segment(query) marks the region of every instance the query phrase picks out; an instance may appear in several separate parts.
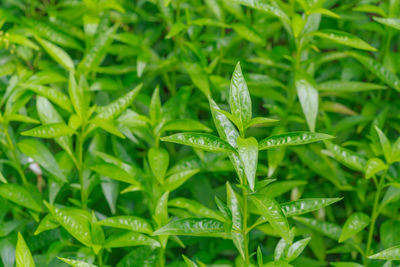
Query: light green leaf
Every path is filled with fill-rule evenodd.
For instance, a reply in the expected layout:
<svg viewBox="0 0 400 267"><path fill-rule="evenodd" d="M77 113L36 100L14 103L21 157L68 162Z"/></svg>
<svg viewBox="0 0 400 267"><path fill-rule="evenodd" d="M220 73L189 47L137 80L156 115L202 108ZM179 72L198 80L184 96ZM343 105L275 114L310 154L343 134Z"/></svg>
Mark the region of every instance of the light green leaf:
<svg viewBox="0 0 400 267"><path fill-rule="evenodd" d="M27 116L20 114L13 114L7 118L9 119L7 120L11 121L15 121L28 123L37 124L41 122L37 120Z"/></svg>
<svg viewBox="0 0 400 267"><path fill-rule="evenodd" d="M366 163L366 160L362 157L358 155L354 152L345 148L339 146L331 143L330 142L326 142L326 146L331 153L334 158L346 166L352 169L360 171L364 171Z"/></svg>
<svg viewBox="0 0 400 267"><path fill-rule="evenodd" d="M182 256L187 267L199 267L196 263L192 261L184 255L182 255Z"/></svg>
<svg viewBox="0 0 400 267"><path fill-rule="evenodd" d="M35 264L30 251L23 237L20 233L18 233L18 237L16 249L16 267L35 267Z"/></svg>
<svg viewBox="0 0 400 267"><path fill-rule="evenodd" d="M47 214L40 222L34 233L34 235L37 235L45 231L46 231L58 228L60 225L51 214Z"/></svg>
<svg viewBox="0 0 400 267"><path fill-rule="evenodd" d="M398 18L387 18L373 17L374 20L382 24L398 30L400 30L400 19Z"/></svg>
<svg viewBox="0 0 400 267"><path fill-rule="evenodd" d="M281 204L281 208L286 217L296 216L314 211L318 210L325 207L337 202L341 200L343 198L311 198L307 199L301 199Z"/></svg>
<svg viewBox="0 0 400 267"><path fill-rule="evenodd" d="M379 90L386 89L387 87L379 84L363 82L353 81L329 80L331 81L326 81L317 85L319 91L341 92L345 93L350 92L358 92L374 90Z"/></svg>
<svg viewBox="0 0 400 267"><path fill-rule="evenodd" d="M156 125L156 124L161 118L161 112L162 114L161 107L161 102L159 92L159 87L157 87L154 91L151 100L149 114L150 112L150 118L152 125Z"/></svg>
<svg viewBox="0 0 400 267"><path fill-rule="evenodd" d="M227 233L225 233L224 227L224 223L214 219L206 218L188 218L186 219L181 219L173 221L169 223L163 227L155 231L152 235L178 235L197 236L220 237L227 237Z"/></svg>
<svg viewBox="0 0 400 267"><path fill-rule="evenodd" d="M386 170L388 167L381 159L377 158L370 158L366 164L365 171L365 177L368 179L375 175L379 172L383 170Z"/></svg>
<svg viewBox="0 0 400 267"><path fill-rule="evenodd" d="M107 163L101 163L90 166L89 168L94 171L98 173L99 175L108 177L115 180L135 185L139 185L136 179L129 173L123 169L113 164Z"/></svg>
<svg viewBox="0 0 400 267"><path fill-rule="evenodd" d="M256 177L256 172L258 160L258 143L256 139L252 137L246 138L247 139L239 137L238 137L237 141L239 157L241 159L250 189L254 190L255 183Z"/></svg>
<svg viewBox="0 0 400 267"><path fill-rule="evenodd" d="M227 194L227 205L229 209L232 216L232 228L238 231L239 231L244 228L243 227L242 210L235 192L230 185L228 181L226 184ZM232 239L236 247L240 253L243 259L244 257L245 259L245 244L244 239L242 234L234 231L232 231L231 236L232 234Z"/></svg>
<svg viewBox="0 0 400 267"><path fill-rule="evenodd" d="M95 118L89 121L91 124L99 127L107 132L119 137L123 139L125 139L125 135L122 134L118 128L114 125L114 121L110 119L109 120L105 119Z"/></svg>
<svg viewBox="0 0 400 267"><path fill-rule="evenodd" d="M39 126L29 130L22 132L21 133L22 136L29 136L49 139L58 137L63 136L67 136L71 135L75 133L75 131L69 127L64 123L50 123L52 124L47 124Z"/></svg>
<svg viewBox="0 0 400 267"><path fill-rule="evenodd" d="M190 178L196 174L201 170L199 169L193 169L191 170L186 170L176 173L173 174L166 179L163 185L163 189L166 191L172 191L178 188L179 187Z"/></svg>
<svg viewBox="0 0 400 267"><path fill-rule="evenodd" d="M22 83L20 86L27 89L32 91L44 97L45 97L57 105L66 110L70 112L72 111L72 107L71 102L67 96L65 94L58 90L53 88L40 85Z"/></svg>
<svg viewBox="0 0 400 267"><path fill-rule="evenodd" d="M242 5L246 6L265 12L269 13L276 16L284 21L284 22L289 23L290 21L287 15L278 5L273 3L274 2L268 3L264 2L266 1L258 0L234 0L234 2Z"/></svg>
<svg viewBox="0 0 400 267"><path fill-rule="evenodd" d="M211 96L210 87L207 75L205 72L199 64L187 62L183 62L183 65L185 69L189 75L193 83L199 90L203 92L203 93L206 97L210 97Z"/></svg>
<svg viewBox="0 0 400 267"><path fill-rule="evenodd" d="M91 229L91 224L90 226L91 218L91 214L85 210L74 208L67 207L65 208L58 208L52 205L45 202L45 204L54 218L57 220L60 225L64 228L75 238L80 242L86 246L92 246Z"/></svg>
<svg viewBox="0 0 400 267"><path fill-rule="evenodd" d="M0 187L0 196L19 205L35 211L39 212L43 211L41 206L32 196L30 192L25 188L19 185L15 184L1 184Z"/></svg>
<svg viewBox="0 0 400 267"><path fill-rule="evenodd" d="M250 96L245 79L244 78L241 69L240 62L238 62L232 76L230 87L229 102L232 115L234 116L239 125L238 126L240 131L244 132L244 127L250 122L252 115L252 105Z"/></svg>
<svg viewBox="0 0 400 267"><path fill-rule="evenodd" d="M300 239L302 240L297 241L290 246L287 253L286 259L290 262L296 259L303 251L311 239L311 237L307 237L309 238Z"/></svg>
<svg viewBox="0 0 400 267"><path fill-rule="evenodd" d="M275 200L263 195L254 195L250 197L252 201L255 205L260 211L267 219L273 228L286 242L291 243L290 230L288 222L279 204Z"/></svg>
<svg viewBox="0 0 400 267"><path fill-rule="evenodd" d="M142 83L136 87L126 94L117 99L111 103L105 106L99 107L97 109L98 114L97 114L96 118L105 119L112 119L118 116L131 105L133 101L139 93L142 87Z"/></svg>
<svg viewBox="0 0 400 267"><path fill-rule="evenodd" d="M179 133L170 136L161 138L162 141L169 142L186 145L212 152L230 152L235 153L236 151L230 144L223 140L213 135L202 133Z"/></svg>
<svg viewBox="0 0 400 267"><path fill-rule="evenodd" d="M56 62L62 66L67 70L70 71L74 70L74 64L72 60L68 54L61 48L48 41L44 40L37 36L35 36L36 40L40 43L45 50Z"/></svg>
<svg viewBox="0 0 400 267"><path fill-rule="evenodd" d="M64 174L61 170L58 164L53 155L44 144L39 141L35 139L25 139L20 141L17 145L20 150L26 155L30 157L37 163L57 178L64 182L68 181Z"/></svg>
<svg viewBox="0 0 400 267"><path fill-rule="evenodd" d="M110 217L105 219L98 222L99 225L111 227L116 228L124 229L136 232L151 234L153 230L152 227L148 221L139 217L133 216L116 216L114 217Z"/></svg>
<svg viewBox="0 0 400 267"><path fill-rule="evenodd" d="M161 184L165 183L164 182L164 178L169 165L169 155L168 151L162 148L151 148L148 152L148 159L150 167L154 175Z"/></svg>
<svg viewBox="0 0 400 267"><path fill-rule="evenodd" d="M104 247L109 248L125 247L136 246L147 246L158 247L161 245L158 241L143 234L138 233L134 232L122 232L124 233L115 234L111 235L104 243Z"/></svg>
<svg viewBox="0 0 400 267"><path fill-rule="evenodd" d="M365 214L360 212L356 212L351 215L346 221L343 227L342 232L339 239L339 243L340 243L352 237L361 231L366 227L367 227L370 221L370 220L369 216Z"/></svg>
<svg viewBox="0 0 400 267"><path fill-rule="evenodd" d="M360 263L350 262L333 262L331 263L333 267L362 267L365 265L358 264Z"/></svg>
<svg viewBox="0 0 400 267"><path fill-rule="evenodd" d="M194 214L204 217L214 219L221 221L224 221L224 219L218 212L208 208L197 201L185 198L177 198L170 200L168 203L169 206L175 207L187 210Z"/></svg>
<svg viewBox="0 0 400 267"><path fill-rule="evenodd" d="M286 146L290 146L307 144L320 141L334 138L333 136L321 133L309 132L289 132L268 137L264 139L259 142L259 150L263 150L273 148Z"/></svg>
<svg viewBox="0 0 400 267"><path fill-rule="evenodd" d="M298 73L297 73L295 77L295 85L297 92L298 97L304 114L308 125L311 132L314 132L318 110L318 103L319 99L318 92L315 88L313 84L304 76Z"/></svg>
<svg viewBox="0 0 400 267"><path fill-rule="evenodd" d="M368 258L372 259L385 260L400 260L400 245L396 246L395 246L382 251L368 257Z"/></svg>
<svg viewBox="0 0 400 267"><path fill-rule="evenodd" d="M97 267L97 265L92 265L94 264L87 263L83 261L76 260L70 259L59 257L57 258L64 262L74 267Z"/></svg>
<svg viewBox="0 0 400 267"><path fill-rule="evenodd" d="M256 44L263 45L265 42L261 36L259 34L249 27L243 24L237 23L231 25L234 31L238 33L241 37L248 41Z"/></svg>
<svg viewBox="0 0 400 267"><path fill-rule="evenodd" d="M369 57L355 53L351 52L353 53L349 53L349 55L355 58L371 72L375 75L382 81L391 87L398 91L400 91L400 79L393 73L380 63L371 57Z"/></svg>
<svg viewBox="0 0 400 267"><path fill-rule="evenodd" d="M294 219L300 222L306 226L330 238L335 240L339 240L341 234L341 230L340 226L336 225L336 224L318 220L312 218L300 217L294 217Z"/></svg>
<svg viewBox="0 0 400 267"><path fill-rule="evenodd" d="M85 110L84 105L84 89L80 86L77 85L76 80L74 74L74 72L70 72L69 75L69 82L68 86L69 94L71 101L75 111L78 115L81 119L82 118L84 110Z"/></svg>
<svg viewBox="0 0 400 267"><path fill-rule="evenodd" d="M384 133L375 125L375 129L378 134L378 135L382 149L384 155L386 160L389 164L392 162L391 156L392 154L392 150L391 145L388 139Z"/></svg>
<svg viewBox="0 0 400 267"><path fill-rule="evenodd" d="M168 123L164 124L161 130L162 132L167 131L200 131L211 132L212 130L203 124L195 120L189 119L177 119L175 120L169 121Z"/></svg>
<svg viewBox="0 0 400 267"><path fill-rule="evenodd" d="M259 193L268 196L272 198L274 198L283 194L287 192L296 187L302 186L308 183L306 181L296 180L289 180L287 181L281 181L275 182L269 185L265 188L260 190Z"/></svg>
<svg viewBox="0 0 400 267"><path fill-rule="evenodd" d="M376 51L376 48L373 47L358 37L342 31L334 30L328 29L330 30L323 30L312 33L314 35L334 42L351 47L363 50L372 51Z"/></svg>
<svg viewBox="0 0 400 267"><path fill-rule="evenodd" d="M279 121L279 120L272 119L268 118L260 117L254 117L256 118L252 118L245 126L245 130L246 129L250 127L261 126L267 126L271 124L273 124Z"/></svg>

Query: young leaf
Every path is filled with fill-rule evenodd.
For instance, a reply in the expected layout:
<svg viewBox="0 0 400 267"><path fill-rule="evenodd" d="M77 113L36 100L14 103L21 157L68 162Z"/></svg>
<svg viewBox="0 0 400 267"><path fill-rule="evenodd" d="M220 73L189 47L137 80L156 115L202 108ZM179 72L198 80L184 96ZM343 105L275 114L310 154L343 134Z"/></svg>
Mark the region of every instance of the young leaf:
<svg viewBox="0 0 400 267"><path fill-rule="evenodd" d="M70 57L64 50L48 41L44 40L37 36L34 36L37 40L51 57L68 71L70 71L74 70L74 64L71 58Z"/></svg>
<svg viewBox="0 0 400 267"><path fill-rule="evenodd" d="M196 174L201 170L199 169L194 169L190 170L186 170L176 173L173 174L166 179L163 185L163 189L166 191L172 191L178 188L190 178Z"/></svg>
<svg viewBox="0 0 400 267"><path fill-rule="evenodd" d="M23 237L20 233L18 233L18 237L16 249L16 267L35 267L35 264L30 251Z"/></svg>
<svg viewBox="0 0 400 267"><path fill-rule="evenodd" d="M53 155L44 144L39 141L35 139L25 139L20 141L17 145L20 150L26 155L30 157L37 163L57 178L64 182L68 181L64 174L61 170L56 160Z"/></svg>
<svg viewBox="0 0 400 267"><path fill-rule="evenodd" d="M169 136L161 138L162 141L169 142L186 145L212 152L230 152L235 153L236 151L230 144L223 140L215 136L209 134L199 133L180 133Z"/></svg>
<svg viewBox="0 0 400 267"><path fill-rule="evenodd" d="M384 155L387 162L390 164L392 161L391 157L392 151L391 145L388 139L384 133L375 125L375 130L377 131L380 142L382 149Z"/></svg>
<svg viewBox="0 0 400 267"><path fill-rule="evenodd" d="M252 118L245 126L245 129L256 126L263 126L275 123L279 121L279 120L272 119L268 118L260 117L254 117L256 118Z"/></svg>
<svg viewBox="0 0 400 267"><path fill-rule="evenodd" d="M329 30L331 29L327 30L323 30L312 33L314 35L334 42L351 47L363 50L372 51L378 51L373 47L358 37L342 31L334 30Z"/></svg>
<svg viewBox="0 0 400 267"><path fill-rule="evenodd" d="M185 198L176 198L174 199L169 201L168 204L170 206L185 209L191 212L192 213L203 217L215 219L220 221L224 221L225 220L218 212L208 208L197 201Z"/></svg>
<svg viewBox="0 0 400 267"><path fill-rule="evenodd" d="M400 245L398 245L379 252L375 254L368 257L369 259L388 260L400 260Z"/></svg>
<svg viewBox="0 0 400 267"><path fill-rule="evenodd" d="M36 202L29 191L23 187L19 185L15 184L1 184L0 187L0 196L19 205L35 211L40 212L42 211L42 208L40 204Z"/></svg>
<svg viewBox="0 0 400 267"><path fill-rule="evenodd" d="M98 222L99 225L117 228L124 229L136 232L150 234L153 232L152 227L146 220L139 217L133 216L118 216L114 217L110 217L105 219Z"/></svg>
<svg viewBox="0 0 400 267"><path fill-rule="evenodd" d="M232 115L235 117L239 125L239 129L243 132L245 126L250 122L252 115L252 105L250 96L245 79L244 78L241 69L240 62L238 62L232 76L230 88L229 102Z"/></svg>
<svg viewBox="0 0 400 267"><path fill-rule="evenodd" d="M300 145L307 144L320 141L334 138L333 136L321 133L309 132L292 132L271 136L264 139L259 142L259 150L263 150L277 147L288 146Z"/></svg>
<svg viewBox="0 0 400 267"><path fill-rule="evenodd" d="M291 243L290 230L289 225L285 216L280 206L275 200L270 198L266 196L256 195L251 196L251 200L267 219L273 228L286 242Z"/></svg>
<svg viewBox="0 0 400 267"><path fill-rule="evenodd" d="M69 81L68 85L69 95L73 106L76 113L81 118L82 118L84 110L85 110L84 105L84 92L83 88L76 83L76 78L75 80L74 72L70 72L69 75Z"/></svg>
<svg viewBox="0 0 400 267"><path fill-rule="evenodd" d="M296 73L295 80L295 85L297 92L298 97L309 128L311 132L315 132L315 127L318 110L318 103L319 101L318 92L310 81L303 75Z"/></svg>
<svg viewBox="0 0 400 267"><path fill-rule="evenodd" d="M104 243L104 247L109 248L127 247L134 246L146 246L159 247L160 243L156 240L145 235L139 233L133 232L123 232L123 233L111 235Z"/></svg>
<svg viewBox="0 0 400 267"><path fill-rule="evenodd" d="M318 210L324 207L328 206L341 200L343 198L312 198L308 199L301 199L281 204L281 208L286 217L296 216L314 211Z"/></svg>
<svg viewBox="0 0 400 267"><path fill-rule="evenodd" d="M151 100L149 114L150 112L150 119L152 123L152 125L155 125L161 118L161 102L159 92L159 87L157 87L154 91Z"/></svg>
<svg viewBox="0 0 400 267"><path fill-rule="evenodd" d="M148 152L148 158L150 167L154 175L161 184L163 184L165 175L168 168L169 162L169 156L168 151L162 148L151 148Z"/></svg>
<svg viewBox="0 0 400 267"><path fill-rule="evenodd" d="M71 135L75 133L75 131L69 127L64 123L50 123L52 124L47 124L39 126L29 130L22 132L21 133L22 136L27 136L43 138L54 138L62 136L67 136Z"/></svg>
<svg viewBox="0 0 400 267"><path fill-rule="evenodd" d="M286 259L290 262L296 259L303 251L311 239L311 237L307 237L309 238L300 239L302 240L297 241L290 246L287 253Z"/></svg>
<svg viewBox="0 0 400 267"><path fill-rule="evenodd" d="M381 159L377 158L370 158L366 164L365 171L365 177L368 179L375 175L379 172L387 169L388 167Z"/></svg>
<svg viewBox="0 0 400 267"><path fill-rule="evenodd" d="M258 160L258 144L256 139L252 137L246 138L247 139L239 137L238 138L237 143L238 147L238 151L239 157L242 161L247 180L251 190L254 190L256 172Z"/></svg>
<svg viewBox="0 0 400 267"><path fill-rule="evenodd" d="M365 214L360 212L356 212L351 215L346 221L343 227L342 232L339 239L339 243L340 243L355 235L364 229L369 224L370 220L369 216Z"/></svg>
<svg viewBox="0 0 400 267"><path fill-rule="evenodd" d="M87 263L83 261L78 260L74 260L60 257L57 258L64 262L70 265L70 266L77 267L97 267L97 265L92 265L94 264Z"/></svg>
<svg viewBox="0 0 400 267"><path fill-rule="evenodd" d="M178 235L197 236L220 237L227 237L227 233L225 233L224 223L214 219L206 218L188 218L186 219L181 219L173 221L162 227L154 232L153 235Z"/></svg>

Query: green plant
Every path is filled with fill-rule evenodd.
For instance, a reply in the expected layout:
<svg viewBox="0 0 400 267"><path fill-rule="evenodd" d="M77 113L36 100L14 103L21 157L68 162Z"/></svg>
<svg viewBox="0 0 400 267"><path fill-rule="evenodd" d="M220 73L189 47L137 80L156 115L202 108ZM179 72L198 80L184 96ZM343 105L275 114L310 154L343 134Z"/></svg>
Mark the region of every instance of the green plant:
<svg viewBox="0 0 400 267"><path fill-rule="evenodd" d="M3 0L0 4L0 206L0 267L27 266L131 266L340 266L397 266L400 260L400 200L400 120L399 80L400 0L315 0L311 1L297 0L144 0L140 1L114 0Z"/></svg>

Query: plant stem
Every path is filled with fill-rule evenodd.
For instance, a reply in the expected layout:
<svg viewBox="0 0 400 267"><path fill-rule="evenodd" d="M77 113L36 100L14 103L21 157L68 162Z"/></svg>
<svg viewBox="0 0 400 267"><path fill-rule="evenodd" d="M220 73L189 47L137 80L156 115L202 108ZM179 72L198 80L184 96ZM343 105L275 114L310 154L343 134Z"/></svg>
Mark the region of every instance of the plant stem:
<svg viewBox="0 0 400 267"><path fill-rule="evenodd" d="M165 248L161 247L159 252L159 256L158 259L159 257L158 263L159 263L158 267L164 267L165 265Z"/></svg>
<svg viewBox="0 0 400 267"><path fill-rule="evenodd" d="M248 194L247 190L244 186L242 189L243 203L243 227L242 231L244 243L245 262L246 264L250 264L249 254L248 247L249 240L248 239L247 223L248 215L248 200L247 202Z"/></svg>
<svg viewBox="0 0 400 267"><path fill-rule="evenodd" d="M377 191L376 193L371 216L371 221L369 229L368 238L365 252L364 261L364 265L368 267L368 258L367 258L370 252L372 242L373 234L377 217L378 217L380 212L378 208L379 204L380 195L383 188L384 183L387 172L387 169L383 174L380 179L379 184L377 184Z"/></svg>

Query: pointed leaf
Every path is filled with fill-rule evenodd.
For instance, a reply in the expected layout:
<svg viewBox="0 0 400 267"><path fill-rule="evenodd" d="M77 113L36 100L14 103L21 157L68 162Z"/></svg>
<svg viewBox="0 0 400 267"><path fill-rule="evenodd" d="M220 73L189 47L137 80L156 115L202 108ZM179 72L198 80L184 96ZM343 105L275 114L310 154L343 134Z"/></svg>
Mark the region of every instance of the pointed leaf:
<svg viewBox="0 0 400 267"><path fill-rule="evenodd" d="M16 249L16 267L35 267L35 264L30 251L23 237L19 232L18 235L18 239Z"/></svg>
<svg viewBox="0 0 400 267"><path fill-rule="evenodd" d="M339 240L341 234L341 230L340 226L336 225L336 224L323 221L320 221L312 218L298 217L294 217L294 219L300 222L310 228L330 238L335 240Z"/></svg>
<svg viewBox="0 0 400 267"><path fill-rule="evenodd" d="M24 88L26 88L40 95L45 97L57 105L66 110L70 112L72 111L72 107L71 103L69 99L65 94L58 90L53 88L40 85L30 84L21 84L20 86Z"/></svg>
<svg viewBox="0 0 400 267"><path fill-rule="evenodd" d="M97 267L97 265L92 265L94 264L87 263L83 261L76 260L70 259L59 257L57 258L64 262L70 265L70 266L77 267Z"/></svg>
<svg viewBox="0 0 400 267"><path fill-rule="evenodd" d="M296 216L318 210L324 207L328 206L341 200L343 198L310 198L308 199L301 199L281 204L281 208L286 217Z"/></svg>
<svg viewBox="0 0 400 267"><path fill-rule="evenodd" d="M237 231L232 231L231 236L232 234L232 239L236 247L240 253L243 259L244 257L245 259L245 244L243 236L240 232L243 228L243 224L241 208L239 204L239 201L237 197L235 192L230 185L228 181L226 184L227 192L227 205L229 209L232 216L232 228Z"/></svg>
<svg viewBox="0 0 400 267"><path fill-rule="evenodd" d="M334 30L328 29L330 30L323 30L312 33L314 35L334 42L351 47L363 50L372 51L376 51L376 48L373 47L361 39L356 36L342 31Z"/></svg>
<svg viewBox="0 0 400 267"><path fill-rule="evenodd" d="M400 19L398 18L387 18L373 17L374 20L382 24L398 30L400 30Z"/></svg>
<svg viewBox="0 0 400 267"><path fill-rule="evenodd" d="M196 174L201 170L199 169L194 169L190 170L186 170L176 173L173 174L166 179L163 185L163 189L166 191L172 191L178 188L190 178Z"/></svg>
<svg viewBox="0 0 400 267"><path fill-rule="evenodd" d="M117 228L124 229L136 232L145 233L149 234L152 233L152 228L151 226L146 220L139 217L133 216L116 216L114 217L110 217L98 222L99 225Z"/></svg>
<svg viewBox="0 0 400 267"><path fill-rule="evenodd" d="M271 148L286 146L290 146L307 144L320 141L334 138L333 136L321 133L309 132L291 132L289 133L285 133L268 137L259 142L259 150L263 150Z"/></svg>
<svg viewBox="0 0 400 267"><path fill-rule="evenodd" d="M35 211L39 212L43 211L41 205L37 203L28 190L21 186L16 184L1 184L0 187L0 196L19 205Z"/></svg>
<svg viewBox="0 0 400 267"><path fill-rule="evenodd" d="M49 139L58 137L63 136L67 136L71 135L75 133L75 131L69 127L64 123L51 123L53 124L48 124L42 125L26 131L22 132L21 133L22 136L29 136L43 138L47 138Z"/></svg>
<svg viewBox="0 0 400 267"><path fill-rule="evenodd" d="M290 246L287 253L286 259L290 262L296 259L303 251L311 239L311 237L310 237L297 241Z"/></svg>
<svg viewBox="0 0 400 267"><path fill-rule="evenodd" d="M258 160L258 143L256 139L252 137L246 138L246 139L239 137L238 138L237 142L238 146L238 150L239 156L243 164L245 175L246 173L247 180L251 190L254 190L256 172Z"/></svg>
<svg viewBox="0 0 400 267"><path fill-rule="evenodd" d="M400 245L398 245L379 252L373 255L368 257L368 258L372 259L387 260L400 260Z"/></svg>
<svg viewBox="0 0 400 267"><path fill-rule="evenodd" d="M147 246L158 247L161 245L158 241L143 234L138 233L134 232L123 232L125 233L114 234L109 237L104 243L104 247L109 248L125 247L136 246Z"/></svg>
<svg viewBox="0 0 400 267"><path fill-rule="evenodd" d="M388 167L381 159L377 158L370 158L366 164L365 171L365 177L368 179L375 175L379 172L387 169Z"/></svg>
<svg viewBox="0 0 400 267"><path fill-rule="evenodd" d="M346 221L343 227L342 232L339 239L339 243L340 243L346 240L355 235L364 229L369 224L370 220L369 216L365 214L360 212L356 212L351 215Z"/></svg>
<svg viewBox="0 0 400 267"><path fill-rule="evenodd" d="M162 148L151 148L148 152L148 158L149 164L154 175L161 184L164 182L164 178L169 165L169 155L168 151Z"/></svg>
<svg viewBox="0 0 400 267"><path fill-rule="evenodd" d="M326 141L326 145L328 149L332 154L333 157L340 162L346 166L352 169L360 171L364 171L365 166L366 164L366 160L362 157L358 155L354 152L345 148L339 146Z"/></svg>
<svg viewBox="0 0 400 267"><path fill-rule="evenodd" d="M64 50L50 42L40 38L41 37L34 36L37 40L51 57L58 63L62 66L67 70L70 71L74 69L74 64L71 58L70 57Z"/></svg>
<svg viewBox="0 0 400 267"><path fill-rule="evenodd" d="M295 85L297 92L298 97L309 128L311 132L314 132L318 110L318 103L319 101L318 92L310 81L302 75L296 73L295 81Z"/></svg>
<svg viewBox="0 0 400 267"><path fill-rule="evenodd" d="M169 201L167 205L187 210L192 213L203 217L215 219L220 221L224 221L224 219L218 212L208 208L197 201L185 198L176 198Z"/></svg>

